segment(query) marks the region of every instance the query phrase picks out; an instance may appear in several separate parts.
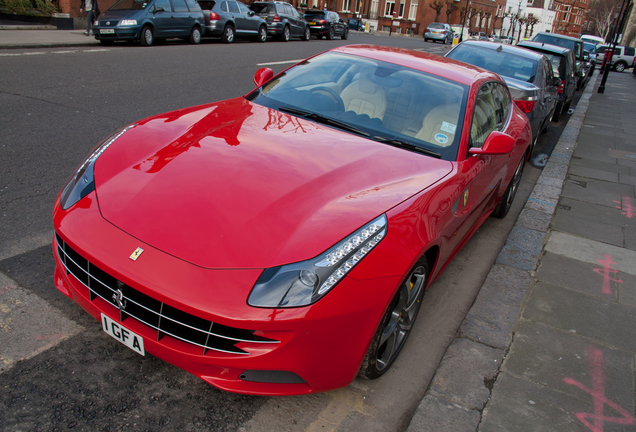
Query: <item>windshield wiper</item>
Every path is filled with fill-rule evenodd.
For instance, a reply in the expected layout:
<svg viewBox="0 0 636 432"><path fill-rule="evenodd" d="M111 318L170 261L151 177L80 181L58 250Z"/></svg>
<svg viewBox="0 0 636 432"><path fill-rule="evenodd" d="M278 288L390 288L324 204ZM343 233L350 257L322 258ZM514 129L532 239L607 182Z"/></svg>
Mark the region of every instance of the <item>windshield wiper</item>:
<svg viewBox="0 0 636 432"><path fill-rule="evenodd" d="M358 135L366 137L370 137L370 134L347 124L338 121L325 116L320 115L315 113L294 108L288 107L279 107L278 110L295 115L302 118L313 120L317 122L331 126L354 133Z"/></svg>
<svg viewBox="0 0 636 432"><path fill-rule="evenodd" d="M376 141L400 148L425 154L431 156L441 159L442 155L434 151L409 143L400 140L394 139L390 139L378 136L375 136L371 138Z"/></svg>

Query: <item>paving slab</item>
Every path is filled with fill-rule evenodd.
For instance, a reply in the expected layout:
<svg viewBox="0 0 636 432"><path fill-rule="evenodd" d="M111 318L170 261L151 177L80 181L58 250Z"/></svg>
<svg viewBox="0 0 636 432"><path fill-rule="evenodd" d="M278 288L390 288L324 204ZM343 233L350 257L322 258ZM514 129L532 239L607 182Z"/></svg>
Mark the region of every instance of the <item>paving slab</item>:
<svg viewBox="0 0 636 432"><path fill-rule="evenodd" d="M613 432L634 430L636 422L626 408L618 407L621 412L605 408L601 416L607 411L607 416L614 416L622 420L624 424L619 424L607 421L603 423L603 429L595 429L593 419L595 406L593 397L582 388L579 397L574 397L552 389L546 386L525 380L508 373L502 373L498 379L493 389L491 399L483 413L479 432L565 432L585 432L596 431ZM439 429L440 431L453 429Z"/></svg>
<svg viewBox="0 0 636 432"><path fill-rule="evenodd" d="M634 197L634 186L620 184L585 178L581 179L570 175L564 184L562 196L578 200L606 206L610 207L614 207L616 201L620 201L622 196Z"/></svg>
<svg viewBox="0 0 636 432"><path fill-rule="evenodd" d="M575 380L590 388L594 386L594 375L603 376L604 396L623 407L634 407L634 372L633 367L634 353L610 347L587 339L577 334L557 329L541 324L522 320L503 366L504 371L574 397L581 397L580 389L570 383Z"/></svg>
<svg viewBox="0 0 636 432"><path fill-rule="evenodd" d="M570 167L575 166L580 166L592 168L599 169L610 172L614 172L622 174L629 175L630 171L629 167L618 165L617 161L609 162L604 162L592 159L577 157L572 156Z"/></svg>
<svg viewBox="0 0 636 432"><path fill-rule="evenodd" d="M539 256L543 248L545 233L529 229L519 226L514 226L508 238L506 243L498 255L496 262L498 264L503 264L523 270L534 270Z"/></svg>
<svg viewBox="0 0 636 432"><path fill-rule="evenodd" d="M472 410L482 410L490 396L490 388L496 377L501 365L501 361L505 351L494 348L463 338L456 338L451 344L442 360L430 385L428 391L442 397L446 400Z"/></svg>
<svg viewBox="0 0 636 432"><path fill-rule="evenodd" d="M619 182L619 175L616 173L605 171L601 169L591 168L579 166L571 166L569 169L569 173L582 177L586 177L594 179L602 180L610 182Z"/></svg>
<svg viewBox="0 0 636 432"><path fill-rule="evenodd" d="M469 410L459 405L446 400L434 394L428 393L421 402L406 432L438 432L442 431L465 432L475 432L476 428L479 423L481 416L480 412L476 410Z"/></svg>
<svg viewBox="0 0 636 432"><path fill-rule="evenodd" d="M512 340L513 329L519 319L522 303L527 291L534 282L527 271L496 264L490 271L474 303L462 324L458 336L480 342L491 347L506 349L510 344Z"/></svg>
<svg viewBox="0 0 636 432"><path fill-rule="evenodd" d="M630 351L636 352L636 340L633 336L636 332L636 309L630 307L607 301L570 289L542 282L538 282L533 288L531 296L523 313L523 318L550 326L598 341L602 341L607 345Z"/></svg>
<svg viewBox="0 0 636 432"><path fill-rule="evenodd" d="M615 269L629 274L636 275L636 252L626 249L603 243L556 231L552 231L549 236L545 249L546 251L565 256L596 265L599 259L603 259L607 254L615 263L611 266Z"/></svg>
<svg viewBox="0 0 636 432"><path fill-rule="evenodd" d="M588 263L548 252L543 257L540 265L536 273L536 277L538 281L544 282L572 289L589 295L596 296L604 300L618 302L620 276L618 271L604 270L612 268L612 261L609 262L601 258L597 264Z"/></svg>

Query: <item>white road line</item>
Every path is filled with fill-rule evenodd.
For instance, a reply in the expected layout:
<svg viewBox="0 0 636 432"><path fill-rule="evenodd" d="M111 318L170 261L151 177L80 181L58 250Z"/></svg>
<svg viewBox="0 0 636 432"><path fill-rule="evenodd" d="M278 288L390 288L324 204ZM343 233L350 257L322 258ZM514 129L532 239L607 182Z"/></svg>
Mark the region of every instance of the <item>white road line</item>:
<svg viewBox="0 0 636 432"><path fill-rule="evenodd" d="M83 52L106 52L111 51L108 49L92 49L88 50L83 50Z"/></svg>
<svg viewBox="0 0 636 432"><path fill-rule="evenodd" d="M276 62L262 63L256 65L259 66L267 66L271 65L290 64L297 63L305 59L299 59L297 60L293 60Z"/></svg>
<svg viewBox="0 0 636 432"><path fill-rule="evenodd" d="M60 54L71 53L75 53L78 51L76 50L68 50L66 51L55 51L51 53L56 54Z"/></svg>
<svg viewBox="0 0 636 432"><path fill-rule="evenodd" d="M47 53L45 52L27 52L23 53L23 55L43 55Z"/></svg>

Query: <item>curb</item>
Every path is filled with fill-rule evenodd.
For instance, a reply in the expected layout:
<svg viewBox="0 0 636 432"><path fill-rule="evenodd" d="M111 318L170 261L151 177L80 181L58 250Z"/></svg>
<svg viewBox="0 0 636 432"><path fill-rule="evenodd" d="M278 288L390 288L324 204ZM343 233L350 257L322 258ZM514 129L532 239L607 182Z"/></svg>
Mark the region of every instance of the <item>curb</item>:
<svg viewBox="0 0 636 432"><path fill-rule="evenodd" d="M477 431L502 364L508 352L530 288L535 282L534 273L537 268L550 231L550 225L557 207L569 166L599 73L590 80L526 203L467 315L441 361L425 395L415 412L407 431L412 432L454 430Z"/></svg>

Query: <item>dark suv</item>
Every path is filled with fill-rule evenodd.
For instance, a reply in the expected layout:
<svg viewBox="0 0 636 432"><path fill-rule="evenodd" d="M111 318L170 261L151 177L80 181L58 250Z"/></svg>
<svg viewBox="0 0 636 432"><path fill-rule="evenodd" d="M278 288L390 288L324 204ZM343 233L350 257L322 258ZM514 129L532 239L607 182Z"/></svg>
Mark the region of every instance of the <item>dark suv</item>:
<svg viewBox="0 0 636 432"><path fill-rule="evenodd" d="M319 40L325 37L329 40L331 40L335 37L340 37L344 40L348 39L349 30L348 26L340 16L335 12L320 10L306 10L304 16L308 22L311 34L316 36Z"/></svg>
<svg viewBox="0 0 636 432"><path fill-rule="evenodd" d="M584 53L584 43L581 39L559 34L544 32L540 32L533 39L533 41L559 46L573 51L576 61L575 67L576 87L578 90L583 84L585 79L584 68L585 64Z"/></svg>
<svg viewBox="0 0 636 432"><path fill-rule="evenodd" d="M255 2L250 7L256 14L264 19L267 23L269 35L277 37L283 41L287 41L292 37L299 37L303 40L309 40L310 36L310 28L307 22L301 14L289 3L277 1L271 2Z"/></svg>

